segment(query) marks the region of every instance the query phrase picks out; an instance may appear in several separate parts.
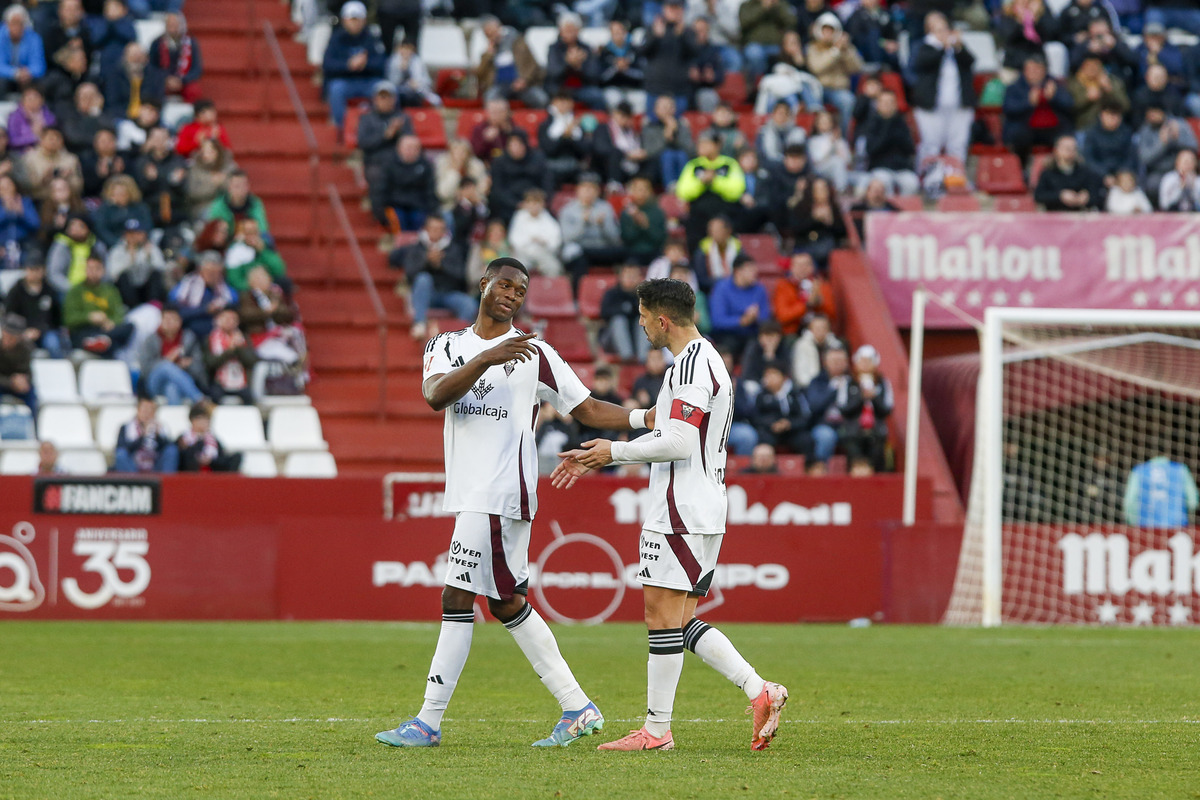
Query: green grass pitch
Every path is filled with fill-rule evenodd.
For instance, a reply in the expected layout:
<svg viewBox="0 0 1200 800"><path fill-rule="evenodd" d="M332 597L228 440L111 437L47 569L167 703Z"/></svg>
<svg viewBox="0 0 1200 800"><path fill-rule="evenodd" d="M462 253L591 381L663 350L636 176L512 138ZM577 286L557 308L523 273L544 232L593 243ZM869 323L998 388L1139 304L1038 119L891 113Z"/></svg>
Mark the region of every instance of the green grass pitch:
<svg viewBox="0 0 1200 800"><path fill-rule="evenodd" d="M434 624L298 623L8 623L0 624L0 798L503 798L1042 798L1200 798L1200 631L1065 628L970 630L930 627L722 626L765 677L786 683L792 692L779 735L768 752L751 752L745 696L689 653L676 705L676 751L667 753L598 753L594 746L638 727L645 707L645 634L636 624L555 628L563 652L608 719L604 733L560 750L531 749L528 743L549 733L559 711L500 624L478 625L470 660L443 726L443 745L436 750L393 750L375 742L372 735L417 710L437 630Z"/></svg>

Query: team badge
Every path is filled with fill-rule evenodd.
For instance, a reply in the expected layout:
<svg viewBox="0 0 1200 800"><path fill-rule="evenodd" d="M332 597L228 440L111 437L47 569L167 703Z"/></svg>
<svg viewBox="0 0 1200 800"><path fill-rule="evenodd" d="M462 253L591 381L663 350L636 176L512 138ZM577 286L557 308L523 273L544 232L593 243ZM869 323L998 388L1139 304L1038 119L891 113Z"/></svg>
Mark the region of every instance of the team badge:
<svg viewBox="0 0 1200 800"><path fill-rule="evenodd" d="M682 416L684 420L689 420L696 408L686 403L681 403L680 408Z"/></svg>
<svg viewBox="0 0 1200 800"><path fill-rule="evenodd" d="M477 383L471 387L472 393L476 396L478 400L482 401L484 398L494 387L488 383L481 377Z"/></svg>
<svg viewBox="0 0 1200 800"><path fill-rule="evenodd" d="M516 359L513 359L504 363L503 368L506 374L506 377L511 376L511 375L515 368L517 363Z"/></svg>

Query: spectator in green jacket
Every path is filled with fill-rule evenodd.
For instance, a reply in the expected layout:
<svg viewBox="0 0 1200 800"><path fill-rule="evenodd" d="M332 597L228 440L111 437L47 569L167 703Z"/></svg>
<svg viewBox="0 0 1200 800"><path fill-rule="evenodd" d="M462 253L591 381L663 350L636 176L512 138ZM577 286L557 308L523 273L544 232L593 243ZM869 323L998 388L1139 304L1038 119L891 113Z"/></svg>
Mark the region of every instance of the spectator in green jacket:
<svg viewBox="0 0 1200 800"><path fill-rule="evenodd" d="M661 254L667 238L666 218L654 195L651 182L647 176L637 176L628 183L629 202L623 208L620 220L621 238L630 259L641 266L646 266Z"/></svg>
<svg viewBox="0 0 1200 800"><path fill-rule="evenodd" d="M225 191L212 203L207 212L206 218L210 220L218 218L223 219L228 223L231 230L236 229L236 223L246 218L253 218L258 224L260 233L265 236L269 236L269 227L264 206L261 199L251 193L249 179L245 172L239 169L230 173Z"/></svg>
<svg viewBox="0 0 1200 800"><path fill-rule="evenodd" d="M676 186L676 196L689 204L689 213L685 228L689 250L694 249L707 230L708 221L719 214L733 218L738 212L738 204L746 188L745 176L736 159L720 154L720 137L710 130L701 135L697 148L698 156L686 164Z"/></svg>
<svg viewBox="0 0 1200 800"><path fill-rule="evenodd" d="M105 264L103 258L94 253L87 258L84 281L69 289L64 304L64 323L69 330L73 345L101 356L111 356L114 350L126 345L134 331L134 325L125 321L126 309L116 286L105 278Z"/></svg>
<svg viewBox="0 0 1200 800"><path fill-rule="evenodd" d="M247 290L247 277L253 268L261 266L267 270L274 282L284 289L285 293L290 295L291 284L286 275L286 266L280 254L263 239L257 220L245 217L238 225L235 237L225 253L226 281L240 292Z"/></svg>

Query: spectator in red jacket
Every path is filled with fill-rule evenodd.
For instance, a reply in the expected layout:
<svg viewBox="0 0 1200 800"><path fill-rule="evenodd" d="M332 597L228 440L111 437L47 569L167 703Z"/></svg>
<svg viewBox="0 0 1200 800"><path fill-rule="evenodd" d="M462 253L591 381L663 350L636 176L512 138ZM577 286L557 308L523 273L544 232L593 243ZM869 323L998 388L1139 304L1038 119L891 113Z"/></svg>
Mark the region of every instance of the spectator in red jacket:
<svg viewBox="0 0 1200 800"><path fill-rule="evenodd" d="M229 152L233 148L225 129L218 119L217 110L211 100L201 99L195 103L193 120L182 127L177 138L176 150L181 156L188 157L205 141L211 139L217 141Z"/></svg>

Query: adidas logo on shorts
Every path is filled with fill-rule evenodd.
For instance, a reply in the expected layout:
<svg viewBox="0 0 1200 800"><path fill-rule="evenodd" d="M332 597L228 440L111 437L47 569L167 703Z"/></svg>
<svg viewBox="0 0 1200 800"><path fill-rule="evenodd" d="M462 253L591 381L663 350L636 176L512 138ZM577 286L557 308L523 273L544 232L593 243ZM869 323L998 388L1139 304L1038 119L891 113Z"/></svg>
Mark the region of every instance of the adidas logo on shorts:
<svg viewBox="0 0 1200 800"><path fill-rule="evenodd" d="M428 682L435 683L440 685L444 685L444 681L440 675L432 675L428 677Z"/></svg>
<svg viewBox="0 0 1200 800"><path fill-rule="evenodd" d="M638 577L645 578L652 578L648 567L643 569L638 573Z"/></svg>
<svg viewBox="0 0 1200 800"><path fill-rule="evenodd" d="M456 581L466 582L470 582L470 572L464 572L455 578Z"/></svg>

